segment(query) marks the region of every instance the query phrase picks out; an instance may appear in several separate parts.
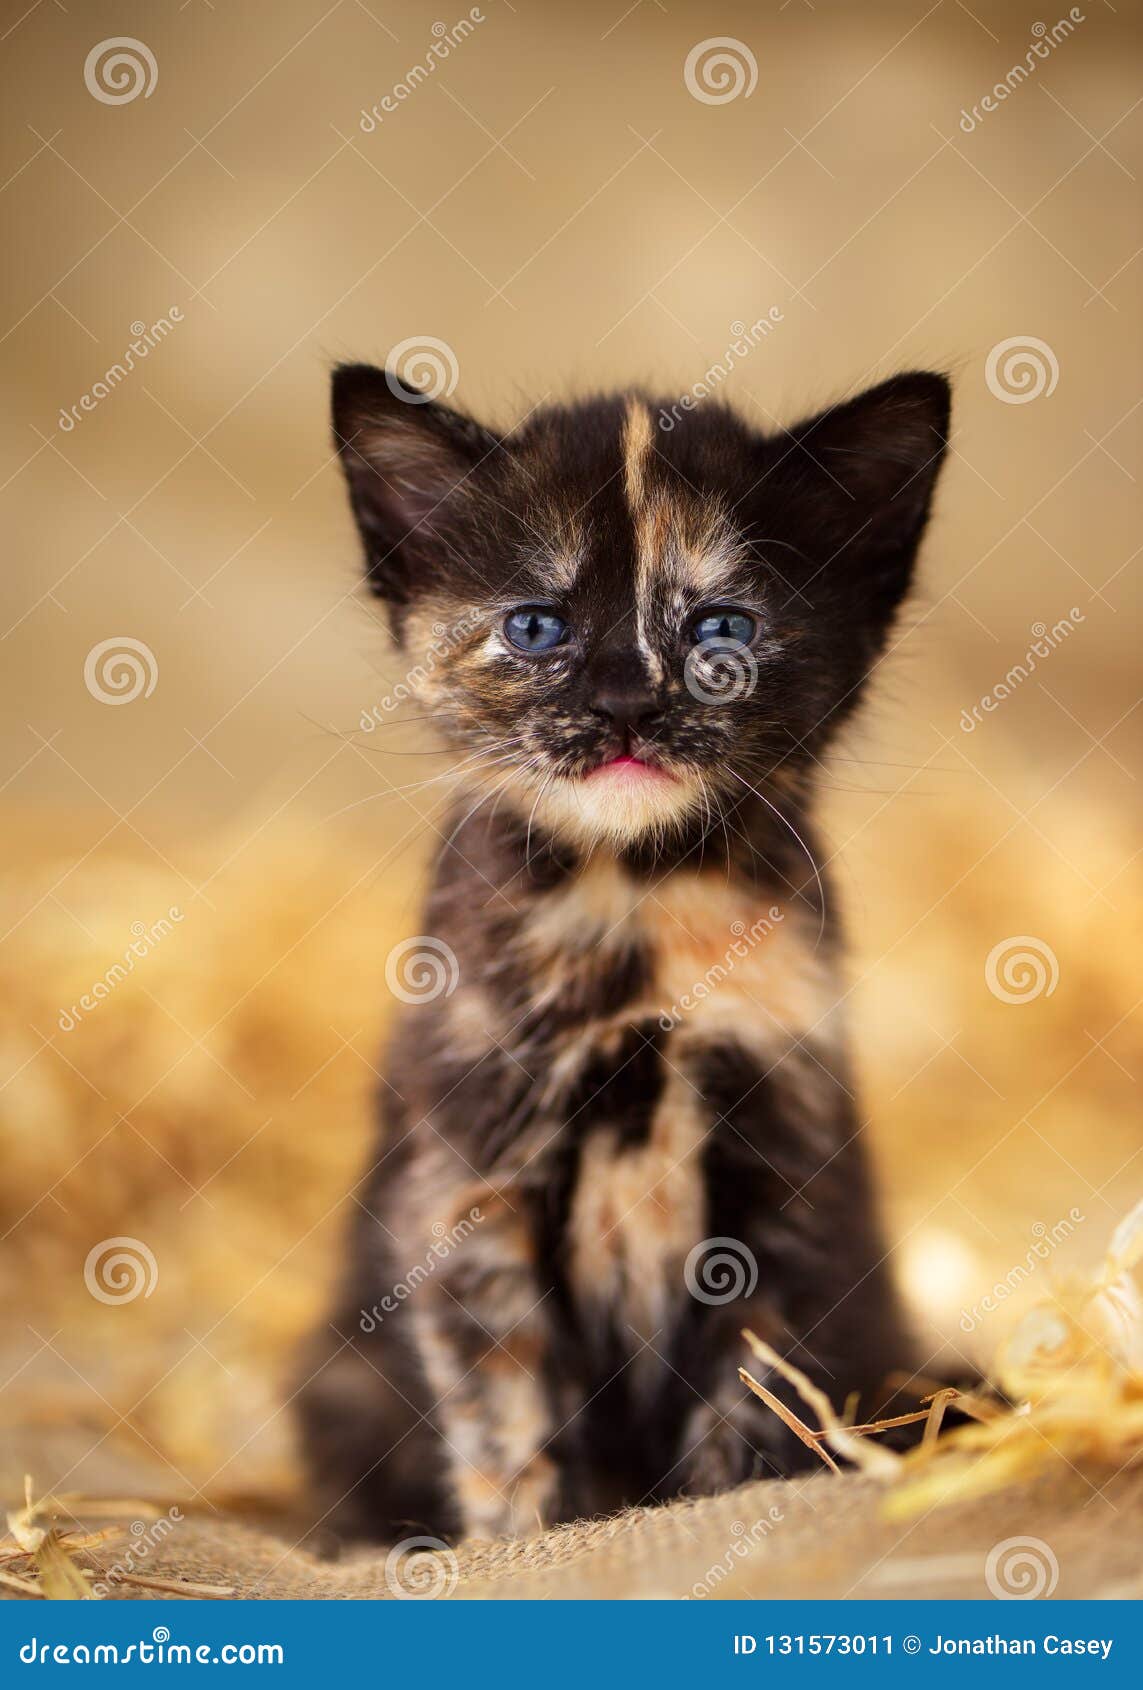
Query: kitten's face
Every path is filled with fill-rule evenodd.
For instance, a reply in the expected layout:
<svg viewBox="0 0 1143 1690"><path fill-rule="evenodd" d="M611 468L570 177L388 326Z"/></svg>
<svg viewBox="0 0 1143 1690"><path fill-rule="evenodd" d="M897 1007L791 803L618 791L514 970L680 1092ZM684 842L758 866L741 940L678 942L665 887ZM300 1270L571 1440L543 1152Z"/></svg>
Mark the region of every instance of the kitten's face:
<svg viewBox="0 0 1143 1690"><path fill-rule="evenodd" d="M938 376L904 376L793 431L764 439L715 406L687 415L668 432L657 426L660 408L637 394L539 413L503 440L431 402L418 403L395 377L356 365L335 376L335 431L365 544L370 582L391 606L393 629L410 657L411 677L476 784L584 843L624 843L724 809L753 787L774 789L804 771L856 696L909 580L947 430L948 388Z"/></svg>

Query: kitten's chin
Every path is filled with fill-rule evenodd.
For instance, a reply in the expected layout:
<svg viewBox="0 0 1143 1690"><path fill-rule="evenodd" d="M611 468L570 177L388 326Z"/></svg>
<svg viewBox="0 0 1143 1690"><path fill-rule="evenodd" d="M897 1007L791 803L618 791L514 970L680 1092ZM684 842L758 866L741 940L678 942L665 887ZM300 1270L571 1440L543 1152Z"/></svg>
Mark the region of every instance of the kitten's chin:
<svg viewBox="0 0 1143 1690"><path fill-rule="evenodd" d="M585 777L557 778L544 792L536 810L536 819L553 831L585 848L607 845L618 849L654 835L669 835L697 810L701 802L701 790L694 780L620 760L614 765L603 766Z"/></svg>

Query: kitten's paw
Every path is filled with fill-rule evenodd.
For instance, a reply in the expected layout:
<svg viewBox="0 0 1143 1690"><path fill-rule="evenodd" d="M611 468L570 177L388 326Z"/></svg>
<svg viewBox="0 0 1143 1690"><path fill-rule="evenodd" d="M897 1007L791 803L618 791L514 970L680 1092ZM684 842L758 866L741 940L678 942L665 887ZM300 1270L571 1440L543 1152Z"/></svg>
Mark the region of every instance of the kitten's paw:
<svg viewBox="0 0 1143 1690"><path fill-rule="evenodd" d="M723 1417L705 1406L695 1412L688 1426L686 1438L686 1453L676 1474L679 1491L690 1496L712 1495L734 1488L763 1472L763 1452L757 1449L737 1416Z"/></svg>

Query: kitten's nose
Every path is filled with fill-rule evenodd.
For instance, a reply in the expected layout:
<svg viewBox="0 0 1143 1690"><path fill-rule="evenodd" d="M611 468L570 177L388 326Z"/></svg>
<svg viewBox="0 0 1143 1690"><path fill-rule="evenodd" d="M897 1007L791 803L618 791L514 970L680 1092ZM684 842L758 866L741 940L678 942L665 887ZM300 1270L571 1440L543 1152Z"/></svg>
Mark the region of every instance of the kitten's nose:
<svg viewBox="0 0 1143 1690"><path fill-rule="evenodd" d="M632 730L645 734L656 724L661 714L660 702L649 682L639 659L633 656L627 661L610 663L596 678L590 700L592 711L608 718L613 726L623 731Z"/></svg>

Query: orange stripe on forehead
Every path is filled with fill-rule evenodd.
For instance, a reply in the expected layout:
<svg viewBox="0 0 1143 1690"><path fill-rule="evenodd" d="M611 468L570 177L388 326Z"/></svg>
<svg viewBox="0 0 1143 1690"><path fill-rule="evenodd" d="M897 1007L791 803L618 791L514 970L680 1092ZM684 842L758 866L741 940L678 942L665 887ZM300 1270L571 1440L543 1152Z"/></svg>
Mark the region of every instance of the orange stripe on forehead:
<svg viewBox="0 0 1143 1690"><path fill-rule="evenodd" d="M649 642L647 628L652 576L662 549L655 534L656 514L662 503L647 495L647 470L653 447L653 425L649 407L633 396L627 402L622 441L625 492L634 530L634 575L636 640L651 679L658 682L662 667Z"/></svg>
<svg viewBox="0 0 1143 1690"><path fill-rule="evenodd" d="M662 460L656 465L655 425L649 407L635 396L626 400L621 442L624 489L633 532L635 639L649 678L657 685L664 676L664 664L655 639L656 622L671 621L682 595L715 598L737 586L745 559L744 548L721 500L690 485Z"/></svg>
<svg viewBox="0 0 1143 1690"><path fill-rule="evenodd" d="M635 513L644 496L646 462L652 449L653 427L650 411L646 404L634 397L627 401L623 431L622 444L625 490L631 510Z"/></svg>
<svg viewBox="0 0 1143 1690"><path fill-rule="evenodd" d="M739 546L720 503L677 481L672 486L660 475L652 477L651 457L655 451L653 419L647 405L632 397L627 401L622 437L624 483L635 539L635 583L637 611L646 617L656 576L661 587L667 580L699 590L714 590L739 557Z"/></svg>

